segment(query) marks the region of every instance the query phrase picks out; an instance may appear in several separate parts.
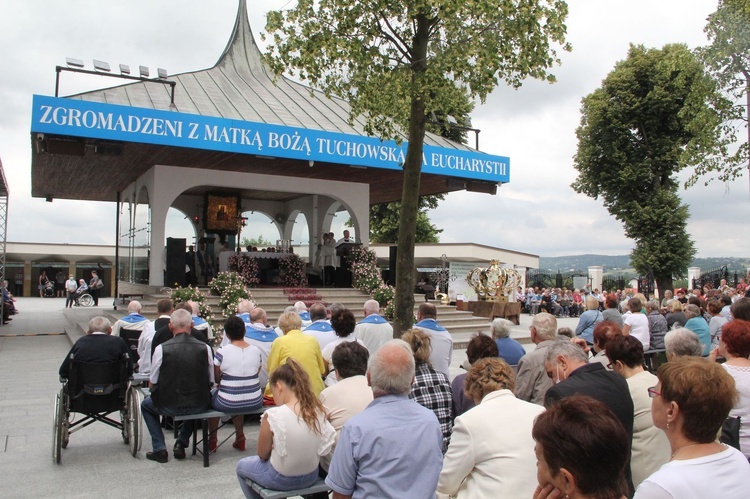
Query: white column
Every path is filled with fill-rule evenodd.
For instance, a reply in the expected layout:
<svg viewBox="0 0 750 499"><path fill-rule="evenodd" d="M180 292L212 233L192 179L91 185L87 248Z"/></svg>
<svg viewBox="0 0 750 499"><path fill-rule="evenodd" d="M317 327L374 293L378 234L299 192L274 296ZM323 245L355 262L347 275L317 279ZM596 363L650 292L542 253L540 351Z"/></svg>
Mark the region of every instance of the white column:
<svg viewBox="0 0 750 499"><path fill-rule="evenodd" d="M589 277L591 284L591 291L597 289L601 292L602 291L603 271L603 266L592 266L588 267Z"/></svg>
<svg viewBox="0 0 750 499"><path fill-rule="evenodd" d="M699 267L689 267L688 270L688 279L687 288L690 290L694 289L693 288L693 280L699 278L701 274L701 268Z"/></svg>

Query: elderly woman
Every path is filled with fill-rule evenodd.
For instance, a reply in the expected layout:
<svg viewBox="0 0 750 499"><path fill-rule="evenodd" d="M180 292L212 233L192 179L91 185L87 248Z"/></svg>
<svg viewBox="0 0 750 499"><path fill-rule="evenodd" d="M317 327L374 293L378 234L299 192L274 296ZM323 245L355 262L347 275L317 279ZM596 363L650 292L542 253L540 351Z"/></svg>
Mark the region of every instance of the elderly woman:
<svg viewBox="0 0 750 499"><path fill-rule="evenodd" d="M664 337L668 330L668 325L665 317L661 314L659 304L656 300L650 300L646 305L647 316L650 338L650 348L655 349L664 349Z"/></svg>
<svg viewBox="0 0 750 499"><path fill-rule="evenodd" d="M642 313L643 304L639 298L635 297L628 300L628 305L629 313L624 315L624 323L622 331L623 335L632 335L638 339L643 344L644 350L648 350L650 346L649 324L648 317Z"/></svg>
<svg viewBox="0 0 750 499"><path fill-rule="evenodd" d="M526 354L524 347L517 341L509 337L513 323L506 319L497 318L493 320L491 324L492 336L497 345L499 356L505 360L509 365L513 366L517 365L520 358Z"/></svg>
<svg viewBox="0 0 750 499"><path fill-rule="evenodd" d="M614 338L622 335L622 330L616 323L604 320L597 325L594 330L594 343L592 348L594 355L589 359L589 363L598 362L602 363L608 370L612 370L609 366L610 362L605 351L605 345Z"/></svg>
<svg viewBox="0 0 750 499"><path fill-rule="evenodd" d="M689 304L684 307L685 314L688 319L684 327L692 331L698 336L702 346L703 347L702 356L706 357L710 354L711 338L708 324L701 314L699 307L693 304Z"/></svg>
<svg viewBox="0 0 750 499"><path fill-rule="evenodd" d="M707 314L710 318L708 323L712 346L714 348L718 347L719 339L722 333L723 326L728 322L726 318L721 315L721 311L723 307L722 303L715 299L709 299L706 304Z"/></svg>
<svg viewBox="0 0 750 499"><path fill-rule="evenodd" d="M443 453L447 450L450 441L453 423L451 415L452 403L451 385L447 376L443 373L434 369L429 360L431 349L431 338L419 329L410 329L403 334L402 339L411 347L415 361L415 375L410 394L411 399L434 412L440 424L443 435Z"/></svg>
<svg viewBox="0 0 750 499"><path fill-rule="evenodd" d="M739 393L739 400L730 413L730 417L740 417L743 424L740 429L740 449L743 454L750 459L750 359L750 322L737 320L726 324L719 340L719 354L726 358L726 362L720 365L734 378L736 388Z"/></svg>
<svg viewBox="0 0 750 499"><path fill-rule="evenodd" d="M623 318L621 313L619 312L618 307L619 303L616 295L612 293L606 295L604 305L605 309L602 313L604 320L612 322L616 324L622 329L623 323Z"/></svg>
<svg viewBox="0 0 750 499"><path fill-rule="evenodd" d="M593 296L589 295L586 299L586 311L581 314L578 325L575 330L577 337L583 338L589 345L593 344L593 332L596 324L604 320L602 314L599 310L599 301Z"/></svg>
<svg viewBox="0 0 750 499"><path fill-rule="evenodd" d="M669 311L669 303L673 298L673 292L670 290L666 290L664 293L664 297L661 302L661 310L665 313Z"/></svg>
<svg viewBox="0 0 750 499"><path fill-rule="evenodd" d="M750 298L741 298L732 303L730 308L731 316L735 319L747 321L750 321Z"/></svg>
<svg viewBox="0 0 750 499"><path fill-rule="evenodd" d="M478 498L513 497L530 497L534 490L534 464L535 460L531 430L535 418L545 411L543 407L516 398L513 393L515 383L513 371L504 360L496 358L484 358L474 363L466 376L465 391L475 402L477 406L457 418L449 447L444 459L437 490L439 497Z"/></svg>
<svg viewBox="0 0 750 499"><path fill-rule="evenodd" d="M301 332L302 320L297 312L289 311L282 314L279 318L278 323L283 335L273 341L267 361L268 378L276 368L285 363L288 358L292 357L300 364L307 373L312 384L312 388L316 398L324 388L322 375L326 373L325 367L318 341L314 336L306 335ZM266 389L265 396L270 399L272 393L270 384Z"/></svg>
<svg viewBox="0 0 750 499"><path fill-rule="evenodd" d="M651 401L647 390L656 384L658 380L654 375L644 369L644 352L642 344L632 336L618 336L607 343L607 354L613 370L621 375L626 379L634 407L634 416L633 435L631 451L631 468L633 483L636 487L669 460L668 442L663 432L654 426L651 414Z"/></svg>
<svg viewBox="0 0 750 499"><path fill-rule="evenodd" d="M720 365L697 358L683 358L663 364L657 371L658 383L647 390L652 398L652 414L654 425L665 433L669 441L671 453L669 461L639 485L635 495L636 499L663 497L685 498L689 497L704 498L743 498L748 496L747 479L750 475L750 465L742 453L717 441L717 434L737 399L734 379Z"/></svg>
<svg viewBox="0 0 750 499"><path fill-rule="evenodd" d="M676 299L668 302L668 311L666 315L667 324L669 329L679 328L684 327L685 323L687 322L687 318L683 312L683 307L681 302Z"/></svg>
<svg viewBox="0 0 750 499"><path fill-rule="evenodd" d="M587 396L575 395L561 400L536 418L532 431L537 459L537 486L533 499L558 498L565 497L575 499L583 498L618 499L624 498L628 491L625 474L631 439L618 419L604 403Z"/></svg>
<svg viewBox="0 0 750 499"><path fill-rule="evenodd" d="M483 358L498 357L498 348L497 343L488 336L482 333L478 333L471 338L466 350L466 354L470 365ZM464 383L468 373L463 373L456 376L451 384L452 398L453 402L452 409L452 415L453 419L467 411L475 406L474 400L467 396L464 390Z"/></svg>
<svg viewBox="0 0 750 499"><path fill-rule="evenodd" d="M667 360L671 361L681 357L702 356L703 348L697 335L688 329L684 328L680 328L669 332L665 336L665 347Z"/></svg>

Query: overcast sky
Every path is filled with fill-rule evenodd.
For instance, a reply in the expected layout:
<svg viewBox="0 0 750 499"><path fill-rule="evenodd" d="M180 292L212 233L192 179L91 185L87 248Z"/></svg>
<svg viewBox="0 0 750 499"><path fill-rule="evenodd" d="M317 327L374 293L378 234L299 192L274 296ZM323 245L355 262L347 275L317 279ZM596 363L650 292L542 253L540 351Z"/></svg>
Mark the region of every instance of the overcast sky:
<svg viewBox="0 0 750 499"><path fill-rule="evenodd" d="M624 237L621 225L604 209L601 202L576 193L570 187L576 176L572 160L577 146L575 131L580 119L580 99L596 89L616 62L625 58L630 42L654 48L681 41L692 48L707 43L703 30L707 15L716 10L716 0L570 0L567 27L573 53L561 53L562 65L553 70L559 81L552 85L529 80L518 92L500 87L472 113L473 125L480 129L480 150L511 158L510 183L500 187L496 196L467 192L451 194L429 217L442 230L441 242L473 242L546 256L586 253L627 254L633 242ZM36 199L30 196L30 135L31 99L33 94L54 95L55 65L64 64L66 56L83 59L90 68L92 58L107 61L114 67L119 63L166 68L170 74L203 69L213 66L227 43L235 17L238 0L131 0L123 2L37 0L33 2L0 0L0 155L10 190L8 241L114 244L114 204ZM691 214L689 229L697 248L697 256L747 256L745 230L750 214L750 190L746 176L731 184L700 185L680 193ZM61 96L117 84L117 80L68 74L62 76ZM249 1L248 10L258 44L267 11L292 4L286 0ZM174 215L167 225L168 236L185 237L186 221ZM258 221L245 234L262 233L269 239L277 239L268 221Z"/></svg>

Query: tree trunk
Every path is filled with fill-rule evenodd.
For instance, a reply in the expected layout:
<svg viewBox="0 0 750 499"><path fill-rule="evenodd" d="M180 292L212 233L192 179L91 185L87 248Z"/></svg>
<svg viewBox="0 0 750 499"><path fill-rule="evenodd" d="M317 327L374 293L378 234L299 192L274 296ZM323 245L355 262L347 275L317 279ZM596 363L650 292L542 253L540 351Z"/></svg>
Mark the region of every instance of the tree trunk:
<svg viewBox="0 0 750 499"><path fill-rule="evenodd" d="M671 275L668 276L655 276L656 285L658 288L659 296L659 300L663 299L665 290L673 291L673 279Z"/></svg>
<svg viewBox="0 0 750 499"><path fill-rule="evenodd" d="M412 57L411 104L409 124L409 140L405 162L403 167L404 173L402 192L400 221L398 234L394 318L394 337L400 338L403 333L412 326L414 319L414 251L420 187L420 180L425 132L425 106L420 92L421 80L426 69L426 64L429 24L424 16L417 16L417 29L415 34Z"/></svg>

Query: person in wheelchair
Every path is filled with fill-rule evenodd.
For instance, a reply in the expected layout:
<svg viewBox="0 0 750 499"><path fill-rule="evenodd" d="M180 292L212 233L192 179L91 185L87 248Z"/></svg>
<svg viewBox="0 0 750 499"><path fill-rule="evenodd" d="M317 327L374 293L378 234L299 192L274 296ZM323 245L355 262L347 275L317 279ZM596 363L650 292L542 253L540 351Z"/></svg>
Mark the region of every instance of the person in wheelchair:
<svg viewBox="0 0 750 499"><path fill-rule="evenodd" d="M147 459L161 463L167 463L168 457L164 435L159 419L161 415L173 416L199 413L209 409L211 402L211 387L214 381L213 357L211 347L205 343L191 336L192 322L191 313L180 308L172 314L169 327L173 334L173 338L157 346L152 357L150 378L151 396L144 399L141 405L144 420L151 436L153 449L146 454ZM194 425L192 419L183 422L179 435L174 445L173 452L175 459L185 459L185 453Z"/></svg>
<svg viewBox="0 0 750 499"><path fill-rule="evenodd" d="M102 316L96 316L89 321L86 335L78 339L64 359L59 370L60 377L67 379L69 374L71 354L77 362L98 363L114 362L122 358L123 354L128 354L128 375L132 375L133 365L130 359L128 347L122 338L111 335L112 328L109 320Z"/></svg>
<svg viewBox="0 0 750 499"><path fill-rule="evenodd" d="M83 294L87 293L88 289L88 286L83 278L79 280L79 285L75 293L74 299L75 301L75 306L80 306L79 299Z"/></svg>

